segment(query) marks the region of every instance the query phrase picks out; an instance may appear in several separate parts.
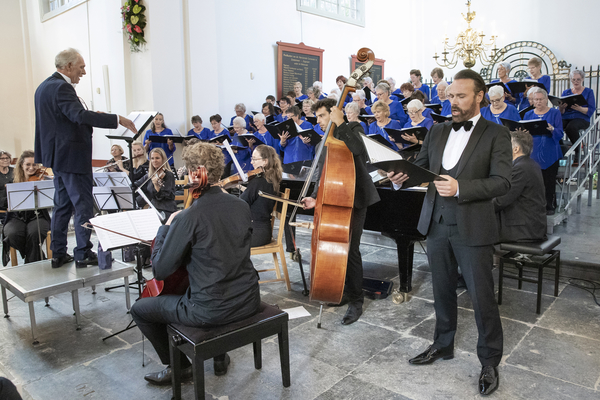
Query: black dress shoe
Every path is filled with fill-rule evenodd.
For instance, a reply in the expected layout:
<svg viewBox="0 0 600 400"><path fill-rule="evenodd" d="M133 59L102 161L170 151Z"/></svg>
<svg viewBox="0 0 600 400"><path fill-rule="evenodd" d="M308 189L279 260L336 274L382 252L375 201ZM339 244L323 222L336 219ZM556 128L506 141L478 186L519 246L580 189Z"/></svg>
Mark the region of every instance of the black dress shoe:
<svg viewBox="0 0 600 400"><path fill-rule="evenodd" d="M214 374L217 376L221 376L226 374L228 369L228 365L230 364L230 359L229 355L225 352L225 356L222 360L218 360L216 356L214 359Z"/></svg>
<svg viewBox="0 0 600 400"><path fill-rule="evenodd" d="M498 388L499 384L499 376L498 372L497 367L487 366L483 366L479 379L479 390L480 394L484 395L488 395L494 392Z"/></svg>
<svg viewBox="0 0 600 400"><path fill-rule="evenodd" d="M155 373L151 373L144 376L145 380L155 385L162 386L171 385L172 381L172 370L170 366L161 371ZM189 367L181 369L181 382L190 380L193 376L193 367L189 365Z"/></svg>
<svg viewBox="0 0 600 400"><path fill-rule="evenodd" d="M442 358L444 360L452 359L454 356L453 352L453 348L448 347L443 349L433 349L432 346L434 345L430 345L424 352L413 358L409 360L409 364L420 365L430 364L438 359Z"/></svg>
<svg viewBox="0 0 600 400"><path fill-rule="evenodd" d="M347 310L342 320L342 324L345 325L349 325L355 322L359 319L362 314L362 302L350 302Z"/></svg>
<svg viewBox="0 0 600 400"><path fill-rule="evenodd" d="M63 266L64 264L69 263L73 261L73 257L68 254L63 255L65 256L52 258L51 262L52 268L59 268Z"/></svg>
<svg viewBox="0 0 600 400"><path fill-rule="evenodd" d="M76 261L76 267L79 268L85 268L90 265L98 265L98 259L97 254L92 251L88 251L86 258L79 260Z"/></svg>

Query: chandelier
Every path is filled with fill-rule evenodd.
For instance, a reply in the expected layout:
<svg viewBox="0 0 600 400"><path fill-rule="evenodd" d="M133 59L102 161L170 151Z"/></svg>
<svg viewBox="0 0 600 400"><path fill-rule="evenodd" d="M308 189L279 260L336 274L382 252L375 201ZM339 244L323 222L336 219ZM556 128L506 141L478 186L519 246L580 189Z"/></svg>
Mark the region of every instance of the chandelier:
<svg viewBox="0 0 600 400"><path fill-rule="evenodd" d="M446 36L443 43L442 60L436 53L433 57L438 65L451 69L455 67L460 59L463 61L463 65L467 68L472 68L476 63L478 58L482 66L487 66L498 50L496 46L496 40L497 36L491 36L491 41L488 43L484 43L484 36L483 32L478 32L472 29L470 25L475 18L476 13L470 11L471 0L466 3L468 7L467 15L461 14L469 26L465 31L458 34L455 45L449 44L449 40ZM489 57L485 52L492 47Z"/></svg>

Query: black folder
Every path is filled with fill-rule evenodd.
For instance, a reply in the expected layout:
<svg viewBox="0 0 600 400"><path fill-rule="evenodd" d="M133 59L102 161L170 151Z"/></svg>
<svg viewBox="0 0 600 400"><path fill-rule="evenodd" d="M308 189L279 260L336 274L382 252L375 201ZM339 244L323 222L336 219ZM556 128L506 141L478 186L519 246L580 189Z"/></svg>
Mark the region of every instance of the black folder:
<svg viewBox="0 0 600 400"><path fill-rule="evenodd" d="M548 125L547 121L540 119L523 121L514 121L502 118L500 118L501 121L510 131L514 131L518 129L527 130L533 136L552 136L552 132L547 129Z"/></svg>
<svg viewBox="0 0 600 400"><path fill-rule="evenodd" d="M406 160L402 159L403 160L391 160L378 162L371 164L371 166L384 171L397 173L401 172L409 176L409 179L402 184L402 188L406 188L420 185L426 182L441 181L445 181L446 179L430 171L420 167Z"/></svg>
<svg viewBox="0 0 600 400"><path fill-rule="evenodd" d="M534 109L534 105L533 107L532 105L520 111L519 112L520 118L522 119L524 118L526 113Z"/></svg>
<svg viewBox="0 0 600 400"><path fill-rule="evenodd" d="M414 143L407 141L402 138L402 134L415 135L418 140L424 140L425 137L428 131L427 127L410 127L412 128L394 129L388 128L384 128L388 135L393 138L396 143L401 143L404 145L413 145Z"/></svg>
<svg viewBox="0 0 600 400"><path fill-rule="evenodd" d="M305 117L307 121L313 125L316 125L317 123L317 117Z"/></svg>
<svg viewBox="0 0 600 400"><path fill-rule="evenodd" d="M249 147L248 139L254 139L255 143L254 142L254 147L264 144L266 143L264 143L253 134L251 133L246 133L242 135L238 135L237 138L242 145L245 146Z"/></svg>
<svg viewBox="0 0 600 400"><path fill-rule="evenodd" d="M392 96L395 96L399 99L397 100L402 100L404 99L404 95L401 93L392 93Z"/></svg>
<svg viewBox="0 0 600 400"><path fill-rule="evenodd" d="M410 162L414 162L423 145L419 144L413 144L409 146L401 149L400 149L398 153L402 156L402 158Z"/></svg>
<svg viewBox="0 0 600 400"><path fill-rule="evenodd" d="M510 82L506 84L510 90L512 94L522 93L526 91L526 86L536 86L541 88L542 89L546 90L544 85L541 83L535 80L529 79L525 79L519 82Z"/></svg>
<svg viewBox="0 0 600 400"><path fill-rule="evenodd" d="M279 135L284 132L288 132L290 136L290 139L298 135L298 134L295 122L291 119L282 122L264 125L274 139L280 140Z"/></svg>
<svg viewBox="0 0 600 400"><path fill-rule="evenodd" d="M375 97L371 95L372 93L372 92L369 87L364 86L363 90L365 93L365 98L368 102L369 101L373 98L372 97L374 98Z"/></svg>
<svg viewBox="0 0 600 400"><path fill-rule="evenodd" d="M217 143L221 144L225 141L223 140L229 139L230 141L230 136L227 134L221 134L209 140L209 143Z"/></svg>
<svg viewBox="0 0 600 400"><path fill-rule="evenodd" d="M366 114L360 114L358 117L360 120L364 122L368 125L369 123L369 119L375 119L375 117L374 115Z"/></svg>
<svg viewBox="0 0 600 400"><path fill-rule="evenodd" d="M423 106L432 110L432 112L438 113L438 114L440 113L442 109L442 105L440 104L426 104Z"/></svg>
<svg viewBox="0 0 600 400"><path fill-rule="evenodd" d="M486 84L487 89L488 87L488 92L490 88L494 86L502 86L504 90L505 93L510 94L511 94L510 90L508 88L503 82L499 81L499 82L490 83Z"/></svg>
<svg viewBox="0 0 600 400"><path fill-rule="evenodd" d="M184 140L193 138L196 136L192 136L194 135L184 137L177 135L167 135L163 136L152 134L148 136L148 140L150 140L154 143L166 143L170 139L174 141L172 142L178 143L182 143Z"/></svg>
<svg viewBox="0 0 600 400"><path fill-rule="evenodd" d="M395 150L392 143L390 142L380 134L370 134L365 136L372 139L392 149L393 150Z"/></svg>
<svg viewBox="0 0 600 400"><path fill-rule="evenodd" d="M549 95L548 97L552 104L557 107L563 103L567 103L567 109L571 108L572 106L576 104L583 107L587 107L588 104L584 97L580 94L574 94L562 97L558 97Z"/></svg>
<svg viewBox="0 0 600 400"><path fill-rule="evenodd" d="M430 115L435 122L442 123L453 120L451 116L445 116L432 112Z"/></svg>
<svg viewBox="0 0 600 400"><path fill-rule="evenodd" d="M322 138L314 129L308 129L304 130L298 131L298 135L310 138L310 145L315 146L317 145L321 142Z"/></svg>

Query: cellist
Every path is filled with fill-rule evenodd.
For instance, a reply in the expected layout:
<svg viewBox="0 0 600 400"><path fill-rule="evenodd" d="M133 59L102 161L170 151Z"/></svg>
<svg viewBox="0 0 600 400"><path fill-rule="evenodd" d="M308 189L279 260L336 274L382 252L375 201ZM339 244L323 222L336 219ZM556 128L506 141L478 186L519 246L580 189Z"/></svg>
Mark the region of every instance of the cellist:
<svg viewBox="0 0 600 400"><path fill-rule="evenodd" d="M366 167L367 151L360 136L363 131L362 126L357 122L345 123L342 111L337 107L334 99L323 99L314 104L312 108L316 115L318 124L325 131L330 121L337 126L332 133L335 138L343 141L354 157L354 167L356 173L354 203L352 214L350 245L349 249L344 290L341 302L337 304L328 304L332 306L342 306L348 303L348 308L342 320L342 325L348 325L357 321L361 315L364 298L362 289L363 271L362 261L359 247L366 215L367 207L379 201L379 196ZM306 209L315 207L318 190L318 184L309 198L305 197L301 201ZM321 172L324 156L323 152L317 169Z"/></svg>
<svg viewBox="0 0 600 400"><path fill-rule="evenodd" d="M162 295L157 297L143 298L136 302L131 309L131 315L143 334L149 339L166 368L161 371L145 375L146 380L155 385L171 385L171 377L167 324L177 323L189 326L217 325L226 324L249 317L257 312L260 304L260 297L257 273L250 259L250 249L252 232L250 207L245 201L223 192L219 186L211 186L218 182L224 170L223 155L220 149L212 145L200 142L188 147L182 157L189 171L197 171L201 164L207 169L208 185L188 209L172 214L165 225L159 228L152 253L152 269L156 279L163 280L182 266L186 267L189 276L190 286L185 295ZM214 374L225 375L230 359L226 353L214 358ZM192 367L187 357L182 357L182 379L188 380L192 378Z"/></svg>

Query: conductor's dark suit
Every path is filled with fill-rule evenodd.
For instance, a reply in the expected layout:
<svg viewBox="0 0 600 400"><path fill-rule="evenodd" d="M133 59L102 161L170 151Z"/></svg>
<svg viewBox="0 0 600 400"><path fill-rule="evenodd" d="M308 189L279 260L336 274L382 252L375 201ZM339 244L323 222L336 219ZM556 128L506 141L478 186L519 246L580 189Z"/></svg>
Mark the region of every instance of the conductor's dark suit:
<svg viewBox="0 0 600 400"><path fill-rule="evenodd" d="M503 339L501 323L495 296L492 273L493 245L498 239L498 232L492 199L506 193L510 186L511 163L512 159L510 136L507 128L487 121L481 116L471 131L471 135L457 164L448 171L443 168L442 161L452 126L450 122L435 125L427 135L415 164L437 173L453 176L458 182L458 197L440 197L434 184L430 184L422 209L418 229L423 235L427 235L428 258L432 276L436 316L436 324L433 348L438 349L453 347L457 321L457 297L456 293L459 264L472 301L479 334L477 351L482 366L497 366L502 358Z"/></svg>
<svg viewBox="0 0 600 400"><path fill-rule="evenodd" d="M494 206L499 218L500 234L500 242L510 242L542 240L546 238L547 223L546 212L545 187L539 164L527 156L521 156L514 160L511 178L511 187L508 193L493 200Z"/></svg>
<svg viewBox="0 0 600 400"><path fill-rule="evenodd" d="M105 114L86 110L80 101L73 86L64 79L61 74L57 72L40 84L35 93L36 124L35 141L35 161L53 169L55 177L54 211L52 221L52 246L53 256L57 258L65 255L67 250L67 237L68 223L74 207L75 211L74 221L77 244L73 255L76 260L84 259L93 246L89 240L91 231L80 226L91 218L93 213L92 181L92 127L113 128L118 127L118 117L113 114Z"/></svg>

